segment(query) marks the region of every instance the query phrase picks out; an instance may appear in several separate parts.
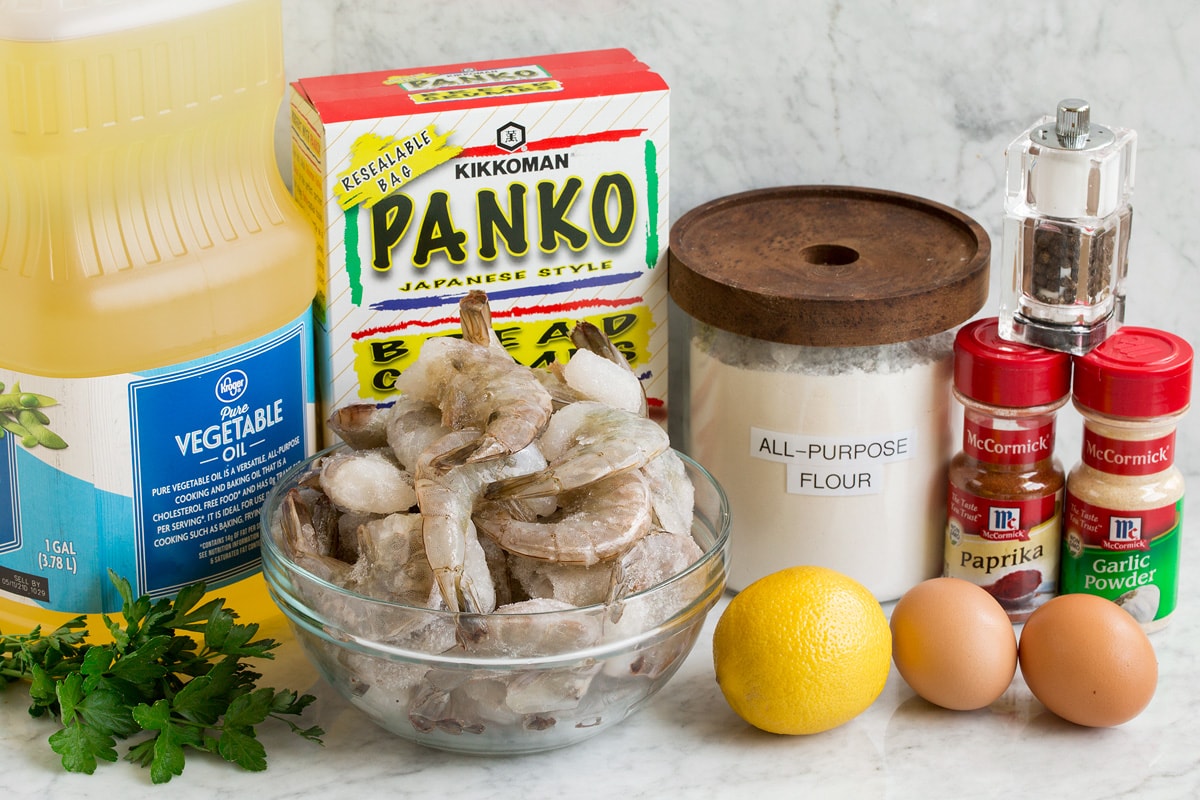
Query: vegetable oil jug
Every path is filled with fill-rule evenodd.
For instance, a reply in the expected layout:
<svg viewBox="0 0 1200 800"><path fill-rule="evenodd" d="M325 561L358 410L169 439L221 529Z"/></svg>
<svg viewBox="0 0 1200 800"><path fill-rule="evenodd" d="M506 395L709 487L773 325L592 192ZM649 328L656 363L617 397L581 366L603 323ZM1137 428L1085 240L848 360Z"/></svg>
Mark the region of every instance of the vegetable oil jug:
<svg viewBox="0 0 1200 800"><path fill-rule="evenodd" d="M11 632L60 623L73 616L120 612L122 602L109 573L129 580L135 595L166 597L201 579L247 621L276 617L259 575L259 506L275 476L310 452L315 432L311 374L311 305L315 290L315 239L284 186L274 159L273 132L284 89L280 0L0 0L0 302L4 321L0 352L0 631Z"/></svg>

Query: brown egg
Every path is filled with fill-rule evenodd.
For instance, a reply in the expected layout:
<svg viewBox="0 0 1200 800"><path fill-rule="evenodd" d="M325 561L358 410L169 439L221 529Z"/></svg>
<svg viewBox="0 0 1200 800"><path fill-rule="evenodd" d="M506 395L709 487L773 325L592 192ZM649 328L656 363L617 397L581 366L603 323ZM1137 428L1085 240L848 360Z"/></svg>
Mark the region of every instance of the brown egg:
<svg viewBox="0 0 1200 800"><path fill-rule="evenodd" d="M1033 612L1025 623L1020 637L1019 664L1025 680L1034 696L1056 715L1080 725L1095 727L1115 726L1134 718L1148 705L1156 689L1158 672L1157 660L1150 639L1132 616L1110 600L1089 594L1068 594L1053 598Z"/></svg>
<svg viewBox="0 0 1200 800"><path fill-rule="evenodd" d="M927 580L910 589L897 603L892 612L893 660L901 676L922 698L942 707L955 710L972 710L987 706L1001 696L1011 683L1017 667L1017 638L1007 614L994 597L981 587L962 579L944 577Z"/></svg>

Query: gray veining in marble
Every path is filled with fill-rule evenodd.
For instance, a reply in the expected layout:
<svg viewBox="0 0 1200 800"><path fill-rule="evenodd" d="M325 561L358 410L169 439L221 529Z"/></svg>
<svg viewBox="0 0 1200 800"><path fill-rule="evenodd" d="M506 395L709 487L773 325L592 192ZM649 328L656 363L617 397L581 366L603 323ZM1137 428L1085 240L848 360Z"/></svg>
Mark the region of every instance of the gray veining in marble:
<svg viewBox="0 0 1200 800"><path fill-rule="evenodd" d="M903 191L956 206L984 224L999 249L1005 145L1064 96L1089 98L1097 121L1139 131L1128 322L1163 327L1200 343L1200 191L1200 5L1191 0L1134 1L828 0L737 2L726 0L600 0L411 3L394 0L284 0L287 70L289 78L615 46L627 47L664 75L672 87L671 216L712 198L757 187L805 183L851 184ZM1153 637L1161 672L1158 694L1144 714L1110 731L1076 728L1049 715L1020 680L988 710L952 713L925 704L892 672L883 695L867 712L841 728L810 738L761 734L735 718L713 680L710 640L716 609L690 658L665 690L626 723L582 745L548 754L496 761L434 752L388 737L333 693L300 656L294 641L263 670L269 683L316 692L313 722L329 730L326 747L318 748L276 728L263 733L271 768L264 774L242 773L211 760L190 757L185 776L166 787L151 787L146 773L127 763L103 764L95 776L64 775L44 742L50 728L26 715L21 691L0 692L0 763L6 798L113 797L239 798L512 797L713 797L732 794L771 797L939 798L1085 797L1097 800L1200 797L1200 699L1195 676L1200 651L1200 549L1188 543L1200 530L1187 523L1180 609L1169 627ZM1181 427L1180 463L1193 482L1200 479L1200 413ZM1068 410L1059 426L1065 461L1078 449L1078 421ZM993 272L989 312L995 312L1000 275Z"/></svg>
<svg viewBox="0 0 1200 800"><path fill-rule="evenodd" d="M671 219L710 199L750 189L787 184L845 184L901 191L951 205L978 219L993 239L992 295L981 314L996 314L1002 275L998 267L1003 207L1005 146L1064 97L1082 96L1092 103L1094 122L1136 129L1139 136L1126 322L1163 328L1200 342L1200 198L1200 104L1200 7L1189 0L1090 3L1077 0L996 3L991 0L824 0L741 2L701 0L543 2L455 0L434 4L397 3L390 0L284 0L288 77L436 65L462 61L618 46L627 47L663 75L671 87ZM1188 417L1180 428L1179 464L1187 472L1200 471L1200 421ZM1080 449L1080 420L1068 406L1059 427L1060 451L1068 466Z"/></svg>

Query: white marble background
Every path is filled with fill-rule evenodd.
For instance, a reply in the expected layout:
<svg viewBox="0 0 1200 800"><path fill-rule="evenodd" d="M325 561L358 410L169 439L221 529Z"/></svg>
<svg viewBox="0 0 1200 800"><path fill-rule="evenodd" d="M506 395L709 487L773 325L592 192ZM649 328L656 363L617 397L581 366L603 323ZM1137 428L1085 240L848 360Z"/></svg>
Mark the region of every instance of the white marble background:
<svg viewBox="0 0 1200 800"><path fill-rule="evenodd" d="M1200 345L1200 186L1200 46L1200 5L1191 0L1055 0L1000 2L993 0L764 0L734 3L729 0L575 0L571 2L448 0L433 4L389 0L283 0L287 77L427 66L461 61L624 46L664 76L671 88L671 217L721 195L767 186L816 183L857 185L906 192L957 207L982 223L992 236L993 264L998 264L1006 144L1064 97L1089 99L1095 123L1134 128L1139 135L1127 322L1171 330ZM1180 428L1179 464L1187 474L1200 473L1200 414L1192 413ZM1069 464L1078 453L1079 418L1068 408L1060 425L1060 452ZM995 267L986 315L996 313L1000 275Z"/></svg>

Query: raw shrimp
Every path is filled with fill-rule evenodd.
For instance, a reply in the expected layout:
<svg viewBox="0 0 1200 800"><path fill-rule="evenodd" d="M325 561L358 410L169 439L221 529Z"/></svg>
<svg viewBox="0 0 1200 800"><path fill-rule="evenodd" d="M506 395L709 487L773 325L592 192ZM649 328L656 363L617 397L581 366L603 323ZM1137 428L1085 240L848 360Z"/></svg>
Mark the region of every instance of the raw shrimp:
<svg viewBox="0 0 1200 800"><path fill-rule="evenodd" d="M509 553L506 562L509 575L523 593L530 598L555 599L576 606L586 606L605 602L610 595L616 561L605 562L590 566L557 563ZM481 538L499 548L488 535Z"/></svg>
<svg viewBox="0 0 1200 800"><path fill-rule="evenodd" d="M599 664L584 662L579 667L558 669L542 672L534 671L516 672L507 680L505 703L510 710L523 716L523 725L532 730L543 730L557 723L554 713L572 710L580 704L599 668Z"/></svg>
<svg viewBox="0 0 1200 800"><path fill-rule="evenodd" d="M352 448L356 450L374 449L386 446L386 427L389 414L386 408L382 409L371 403L357 403L340 407L331 414L328 421L330 429Z"/></svg>
<svg viewBox="0 0 1200 800"><path fill-rule="evenodd" d="M294 558L301 553L320 556L332 556L336 554L338 531L336 511L324 495L293 486L284 497L280 511L280 524L283 535L281 541L289 555Z"/></svg>
<svg viewBox="0 0 1200 800"><path fill-rule="evenodd" d="M359 557L358 546L358 530L359 526L372 520L377 519L378 515L360 512L343 512L338 515L337 528L337 548L333 555L341 560L351 564L355 563Z"/></svg>
<svg viewBox="0 0 1200 800"><path fill-rule="evenodd" d="M626 371L633 375L632 368L628 359L623 351L614 345L610 338L602 331L593 324L585 320L581 320L576 323L571 332L570 337L572 341L577 347L602 357L620 366Z"/></svg>
<svg viewBox="0 0 1200 800"><path fill-rule="evenodd" d="M601 619L597 616L584 614L573 615L565 614L542 615L552 612L571 611L576 607L564 601L548 598L539 598L521 601L498 607L490 621L487 635L464 648L471 654L504 657L542 657L573 652L598 644L602 631Z"/></svg>
<svg viewBox="0 0 1200 800"><path fill-rule="evenodd" d="M441 412L443 425L453 430L476 429L476 440L464 442L459 448L442 454L436 466L448 466L503 457L525 448L544 430L553 409L550 395L532 370L516 362L502 349L450 337L437 337L424 342L418 360L400 375L395 385L401 393L433 403Z"/></svg>
<svg viewBox="0 0 1200 800"><path fill-rule="evenodd" d="M280 508L278 523L281 532L276 537L291 560L301 569L322 580L343 587L350 582L351 566L332 555L336 547L337 514L327 499L318 493L293 487L284 498ZM305 584L298 590L316 603L331 602L319 587Z"/></svg>
<svg viewBox="0 0 1200 800"><path fill-rule="evenodd" d="M563 365L557 361L551 363L548 369L541 369L533 370L551 397L553 407L556 411L566 405L583 400L590 399L575 389L568 385L562 373Z"/></svg>
<svg viewBox="0 0 1200 800"><path fill-rule="evenodd" d="M599 401L644 416L648 416L648 404L644 388L625 355L598 327L586 321L579 321L571 331L572 342L579 348L559 371L566 384L587 399Z"/></svg>
<svg viewBox="0 0 1200 800"><path fill-rule="evenodd" d="M703 551L691 536L655 530L644 537L616 562L612 590L607 601L609 625L605 635L618 639L657 627L705 594L707 574L701 571L677 580L670 586L660 586L665 581L684 572L703 555ZM654 678L678 664L680 655L692 645L687 635L678 632L648 648L642 649L630 662L614 659L604 664L605 673L618 676L631 674ZM638 594L654 586L660 587L650 594Z"/></svg>
<svg viewBox="0 0 1200 800"><path fill-rule="evenodd" d="M669 436L661 426L648 418L595 401L582 401L563 407L554 414L538 445L549 462L547 468L541 472L498 481L488 486L484 494L487 499L524 498L552 495L589 484L610 476L630 470L637 470L669 448Z"/></svg>
<svg viewBox="0 0 1200 800"><path fill-rule="evenodd" d="M508 553L487 536L476 536L483 551L495 589L497 607L506 605L523 596L517 579L511 574L509 562L510 557Z"/></svg>
<svg viewBox="0 0 1200 800"><path fill-rule="evenodd" d="M328 583L345 588L353 581L351 575L352 569L351 565L333 557L301 552L293 556L293 561L299 568ZM323 592L312 587L305 586L300 590L315 606L320 606L322 601L310 599L314 597L323 597ZM328 602L337 603L337 598L329 595Z"/></svg>
<svg viewBox="0 0 1200 800"><path fill-rule="evenodd" d="M320 486L332 503L343 510L385 515L410 509L416 501L412 475L400 467L389 449L377 449L334 453L323 460L320 472Z"/></svg>
<svg viewBox="0 0 1200 800"><path fill-rule="evenodd" d="M413 470L421 453L432 443L451 431L441 424L441 412L431 404L423 400L403 395L389 408L386 424L386 439L399 463L407 469Z"/></svg>
<svg viewBox="0 0 1200 800"><path fill-rule="evenodd" d="M671 532L685 535L690 533L694 514L694 486L688 476L683 462L674 450L668 449L641 468L650 486L657 526Z"/></svg>
<svg viewBox="0 0 1200 800"><path fill-rule="evenodd" d="M484 733L487 725L474 717L482 709L478 703L470 702L472 694L463 699L464 688L476 684L489 686L494 684L494 702L503 700L503 685L488 677L478 678L460 670L429 670L413 696L408 708L409 721L419 733L432 733L436 731L453 735Z"/></svg>
<svg viewBox="0 0 1200 800"><path fill-rule="evenodd" d="M420 514L398 513L361 523L357 529L357 537L359 557L354 566L354 577L357 592L381 599L428 607L439 598L432 571L425 554L421 529L422 523Z"/></svg>
<svg viewBox="0 0 1200 800"><path fill-rule="evenodd" d="M649 488L641 473L633 470L611 476L587 486L562 492L559 499L559 509L548 517L531 522L514 519L499 505L491 504L481 507L474 517L477 528L509 551L525 556L563 563L589 565L618 557L650 529L652 509Z"/></svg>
<svg viewBox="0 0 1200 800"><path fill-rule="evenodd" d="M509 456L489 461L466 464L446 470L436 466L439 456L457 449L478 436L477 430L462 430L445 435L428 448L417 461L415 480L417 500L422 518L422 533L427 557L447 607L451 610L487 613L492 610L486 599L489 594L494 605L494 590L485 558L476 559L483 569L468 570L468 541L476 535L471 516L484 487L493 480L540 469L546 463L536 448L528 447Z"/></svg>
<svg viewBox="0 0 1200 800"><path fill-rule="evenodd" d="M472 655L508 658L542 657L576 652L598 644L602 633L602 621L599 616L582 612L571 615L571 604L551 599L532 599L498 607L490 618L486 635L463 648ZM482 678L489 681L499 680L504 692L498 697L492 690L483 700L501 700L501 708L520 716L523 726L540 729L556 723L556 713L577 707L599 669L599 664L585 662L578 666L547 670L512 671ZM459 692L476 683L477 679L461 686Z"/></svg>
<svg viewBox="0 0 1200 800"><path fill-rule="evenodd" d="M622 555L617 563L612 590L608 599L609 603L653 587L682 572L703 556L703 551L691 536L657 529L650 532Z"/></svg>

